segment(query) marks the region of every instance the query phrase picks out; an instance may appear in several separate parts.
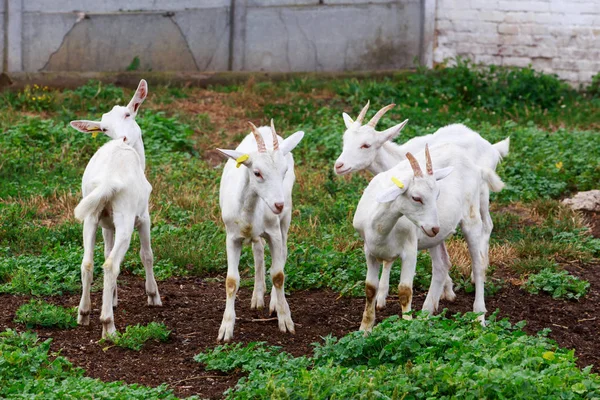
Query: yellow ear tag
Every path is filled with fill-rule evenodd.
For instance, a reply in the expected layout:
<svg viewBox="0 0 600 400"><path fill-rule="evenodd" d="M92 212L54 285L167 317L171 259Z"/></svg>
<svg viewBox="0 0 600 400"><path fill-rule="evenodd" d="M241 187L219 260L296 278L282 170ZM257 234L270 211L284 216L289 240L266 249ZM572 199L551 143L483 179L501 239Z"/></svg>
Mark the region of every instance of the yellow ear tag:
<svg viewBox="0 0 600 400"><path fill-rule="evenodd" d="M101 129L97 127L93 127L92 129L88 129L91 133L93 138L95 139L99 133L100 133Z"/></svg>
<svg viewBox="0 0 600 400"><path fill-rule="evenodd" d="M236 168L239 168L242 164L244 162L247 160L248 160L249 156L248 154L244 154L236 159Z"/></svg>
<svg viewBox="0 0 600 400"><path fill-rule="evenodd" d="M391 178L391 179L394 184L399 188L402 189L404 188L404 184L398 179L394 177Z"/></svg>

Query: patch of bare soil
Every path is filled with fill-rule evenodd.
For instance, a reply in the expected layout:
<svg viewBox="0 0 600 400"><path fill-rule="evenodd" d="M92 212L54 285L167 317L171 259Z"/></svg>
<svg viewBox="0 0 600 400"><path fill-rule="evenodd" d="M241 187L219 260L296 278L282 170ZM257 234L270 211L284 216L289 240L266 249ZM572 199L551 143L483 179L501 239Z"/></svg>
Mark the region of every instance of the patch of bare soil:
<svg viewBox="0 0 600 400"><path fill-rule="evenodd" d="M118 329L123 330L126 325L155 321L164 323L173 331L168 343L149 343L139 352L113 347L105 349L97 343L102 331L99 320L101 293L92 293L93 307L90 327L78 327L72 330L36 329L41 338L53 338L52 348L86 370L88 375L107 381L120 380L152 386L167 382L178 396L197 394L202 398L220 398L224 390L235 385L241 374L226 375L212 371L205 371L201 365L193 361L194 355L217 344L216 338L225 304L225 291L222 283L209 282L199 278L173 279L159 283L164 306L159 308L147 307L143 278L124 275L119 284L119 304L115 314ZM488 310L500 309L500 316L509 318L513 322L527 320L526 332L534 333L544 328L551 328L550 337L564 347L575 349L581 367L594 363L596 372L600 364L600 345L596 339L600 328L600 265L583 268L572 267L571 272L591 282L589 294L578 302L553 300L549 296L531 295L507 283L495 296L486 298ZM288 298L296 326L296 335L284 334L278 331L276 319L269 318L267 311L250 310L251 288L242 288L238 295L235 340L240 342L265 341L297 356L312 353L312 343L329 334L339 337L359 328L364 302L363 298L340 298L335 292L318 290L293 292ZM3 306L0 310L0 329L10 328L25 329L12 322L16 308L28 300L22 296L0 295ZM455 303L442 303L451 313L471 311L474 295L459 292ZM79 296L47 297L50 302L67 306L78 305ZM392 296L385 311L378 312L378 320L400 312L398 302ZM424 299L424 293L417 293L413 303L416 310L420 309Z"/></svg>

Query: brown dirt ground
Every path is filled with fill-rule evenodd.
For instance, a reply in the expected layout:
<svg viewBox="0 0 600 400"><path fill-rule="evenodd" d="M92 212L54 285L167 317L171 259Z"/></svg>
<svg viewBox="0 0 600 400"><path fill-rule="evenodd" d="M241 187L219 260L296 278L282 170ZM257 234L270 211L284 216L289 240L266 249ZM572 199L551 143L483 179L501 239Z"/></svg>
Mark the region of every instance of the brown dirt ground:
<svg viewBox="0 0 600 400"><path fill-rule="evenodd" d="M107 381L120 380L152 386L167 383L180 396L197 394L202 398L220 398L224 390L234 386L241 374L227 375L212 371L205 371L201 365L193 361L194 355L217 344L216 338L225 302L223 283L197 278L177 278L158 283L164 304L159 309L146 306L143 278L124 274L119 280L119 305L115 313L117 328L122 330L126 325L145 324L154 321L165 323L173 331L167 343L149 343L139 352L98 344L102 327L98 321L101 293L92 293L93 308L90 327L78 327L72 330L36 329L40 338L53 338L52 348L86 370L87 375ZM545 328L551 328L550 337L563 347L574 349L580 367L594 364L594 372L600 372L600 344L597 339L600 332L600 265L569 265L569 272L591 282L587 296L578 302L556 300L544 295L531 295L507 282L498 293L485 299L489 312L500 309L500 317L508 317L513 323L523 320L527 320L526 331L533 334ZM314 290L293 292L288 297L296 327L296 335L284 334L278 331L276 319L268 317L266 310L250 310L251 288L242 288L238 295L235 340L240 342L265 341L297 356L313 352L311 344L330 334L338 337L359 328L364 302L363 298L343 298L329 290ZM0 331L8 328L25 329L13 321L16 309L29 299L24 296L0 295ZM449 309L449 314L471 311L474 295L458 291L455 303L442 303L440 307ZM65 306L77 306L79 295L62 296L48 297L46 301ZM391 296L387 309L378 313L378 320L401 312L397 299ZM599 235L600 215L588 213L586 217L595 236ZM426 293L415 293L413 307L420 310ZM508 276L507 271L497 270L496 275Z"/></svg>
<svg viewBox="0 0 600 400"><path fill-rule="evenodd" d="M159 283L164 306L160 308L147 307L143 278L124 275L119 283L119 305L115 313L117 328L122 329L127 325L155 321L164 323L173 331L167 343L149 343L139 352L113 347L106 349L97 342L101 333L101 326L98 320L101 293L92 293L93 307L90 327L78 327L74 330L36 329L41 338L53 338L53 351L59 351L76 365L84 368L89 376L108 381L120 380L152 386L167 382L179 397L196 394L203 398L219 398L224 390L235 385L241 374L227 375L212 371L204 371L201 365L193 361L193 356L203 350L216 345L216 338L224 307L224 284L197 278L185 278L173 279ZM569 271L591 282L589 294L578 302L553 300L549 296L531 295L507 283L495 296L486 298L488 311L500 309L500 316L509 318L513 322L527 320L526 332L534 333L544 328L551 328L550 337L564 347L574 348L581 367L594 363L596 372L600 364L600 346L597 341L600 325L600 265L589 265L584 268L571 266ZM339 337L358 328L364 303L362 298L340 298L335 292L318 290L293 292L288 297L296 327L296 335L279 333L275 319L269 319L266 311L249 310L251 288L242 288L238 294L235 340L243 342L265 341L295 355L312 353L312 343L329 334ZM10 328L25 329L12 322L16 308L28 300L23 296L0 295L0 300L4 305L0 311L0 329ZM472 310L473 295L459 292L456 302L441 304L452 313ZM78 295L60 297L49 297L47 301L67 306L78 305ZM378 313L378 320L400 312L400 307L393 296L386 310ZM420 309L425 293L416 293L414 308Z"/></svg>

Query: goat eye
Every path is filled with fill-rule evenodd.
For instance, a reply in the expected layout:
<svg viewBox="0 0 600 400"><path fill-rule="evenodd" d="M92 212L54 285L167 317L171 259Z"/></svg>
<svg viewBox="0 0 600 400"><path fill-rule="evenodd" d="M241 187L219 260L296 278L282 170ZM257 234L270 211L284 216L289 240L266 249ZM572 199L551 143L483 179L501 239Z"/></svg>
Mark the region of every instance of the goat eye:
<svg viewBox="0 0 600 400"><path fill-rule="evenodd" d="M361 149L367 149L371 147L371 145L367 144L363 144L361 147Z"/></svg>
<svg viewBox="0 0 600 400"><path fill-rule="evenodd" d="M102 128L102 129L103 132L107 132L108 129L106 128Z"/></svg>
<svg viewBox="0 0 600 400"><path fill-rule="evenodd" d="M422 198L420 197L413 196L413 198L412 196L413 201L423 204Z"/></svg>
<svg viewBox="0 0 600 400"><path fill-rule="evenodd" d="M127 118L131 116L131 114L130 113L126 113L125 116L125 118Z"/></svg>
<svg viewBox="0 0 600 400"><path fill-rule="evenodd" d="M261 178L262 176L260 172L258 171L254 171L254 175L258 178Z"/></svg>

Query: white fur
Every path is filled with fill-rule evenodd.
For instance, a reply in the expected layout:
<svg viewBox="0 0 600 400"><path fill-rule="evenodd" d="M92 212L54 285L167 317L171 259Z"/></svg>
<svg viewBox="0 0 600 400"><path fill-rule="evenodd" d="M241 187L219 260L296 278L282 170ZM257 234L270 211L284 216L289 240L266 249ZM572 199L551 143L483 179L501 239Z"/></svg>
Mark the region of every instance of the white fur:
<svg viewBox="0 0 600 400"><path fill-rule="evenodd" d="M456 226L460 224L471 254L476 292L474 312L486 312L483 294L486 256L484 246L486 234L489 241L489 233L485 231L480 212L481 193L489 195L489 190L500 191L504 184L491 169L478 167L464 153L464 149L451 143L430 149L435 174L416 178L408 161L403 161L393 168L375 176L363 193L355 214L353 224L364 240L364 246L368 269L366 281L367 301L360 330L370 331L375 321L375 311L380 263L389 269L396 258L402 258L402 268L399 293L403 314L411 310L413 281L418 249L432 249L432 284L423 308L433 313L437 309L447 273L448 260L440 250L440 244L455 231ZM415 155L421 166L425 166L424 151ZM392 176L404 183L402 190L391 181ZM421 198L423 203L417 202L415 198Z"/></svg>
<svg viewBox="0 0 600 400"><path fill-rule="evenodd" d="M84 255L81 267L83 289L78 316L78 324L88 325L91 308L90 290L93 277L93 255L97 227L101 226L104 239L105 251L103 301L100 319L103 325L103 338L115 332L113 309L117 304L117 289L116 285L121 263L129 246L134 227L138 229L141 243L140 255L146 272L146 290L149 305L162 305L153 271L153 255L150 243L150 218L148 208L148 201L152 188L145 176L145 156L140 127L135 121L136 112L148 93L146 80L141 80L136 93L127 107L115 106L109 113L103 114L101 121L72 121L70 126L84 133L95 133L102 132L113 139L100 148L90 160L85 170L82 181L82 190L83 198L75 210L75 217L83 222Z"/></svg>
<svg viewBox="0 0 600 400"><path fill-rule="evenodd" d="M343 151L336 161L334 169L337 174L342 175L366 169L375 174L387 171L401 161L406 159L405 153L410 152L414 154L423 150L426 144L432 147L447 143L452 143L460 147L465 155L471 159L476 165L494 170L500 160L508 154L509 150L510 138L506 139L493 145L483 138L479 134L462 124L453 124L441 128L433 134L416 137L401 145L392 142L406 124L408 120L380 132L368 124L362 126L344 113L343 118L347 128L343 137ZM381 309L385 307L389 286L389 279L390 273L389 266L384 266L378 292L377 308ZM485 231L491 233L493 225L489 211L489 196L482 196L480 203L481 207L480 211ZM452 301L455 297L451 277L447 273L442 298ZM433 257L433 261L443 259L449 269L451 265L445 244L440 242L441 249L433 250L443 255L439 257ZM489 242L484 244L487 253Z"/></svg>
<svg viewBox="0 0 600 400"><path fill-rule="evenodd" d="M287 239L292 210L292 188L295 180L293 155L290 153L303 137L303 132L297 132L284 140L278 136L279 150L273 150L273 138L270 127L260 127L259 131L266 145L266 153L257 152L257 143L252 133L246 136L235 150L219 150L230 159L224 167L220 187L220 206L227 233L226 241L228 269L226 283L226 307L217 340L231 341L233 335L235 320L235 299L239 284L239 260L243 243L252 243L255 266L255 281L251 304L252 308L264 308L265 280L264 249L263 237L268 242L272 257L271 277L275 282L272 289L270 301L270 312L277 311L279 330L295 333L294 325L284 291L284 267L287 256ZM246 153L250 157L237 169L235 160ZM283 209L279 210L276 205L283 205ZM254 175L259 172L260 178Z"/></svg>

